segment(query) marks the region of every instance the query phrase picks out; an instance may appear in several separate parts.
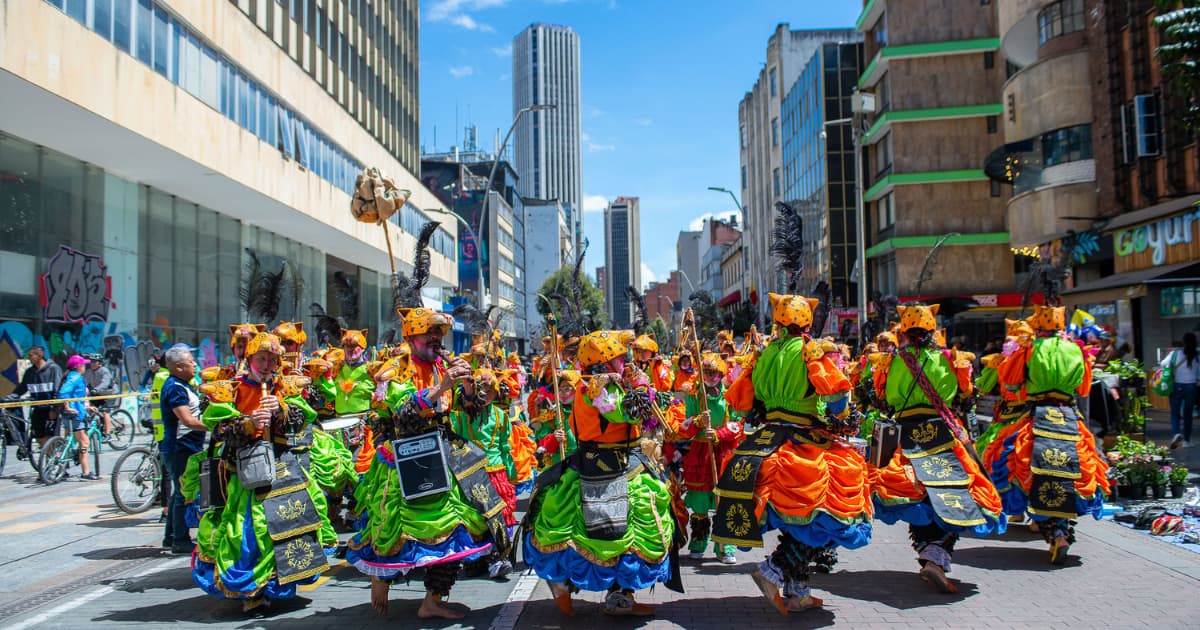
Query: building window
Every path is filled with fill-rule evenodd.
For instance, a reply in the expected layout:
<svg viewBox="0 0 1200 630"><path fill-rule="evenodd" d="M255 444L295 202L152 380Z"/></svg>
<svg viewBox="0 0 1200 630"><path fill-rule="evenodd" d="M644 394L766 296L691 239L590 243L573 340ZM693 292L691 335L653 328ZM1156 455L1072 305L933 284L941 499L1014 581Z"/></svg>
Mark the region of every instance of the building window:
<svg viewBox="0 0 1200 630"><path fill-rule="evenodd" d="M769 71L769 83L770 95L773 97L777 96L777 82L776 69L772 67Z"/></svg>
<svg viewBox="0 0 1200 630"><path fill-rule="evenodd" d="M876 203L877 209L878 231L886 230L894 225L893 193L889 193L880 198Z"/></svg>
<svg viewBox="0 0 1200 630"><path fill-rule="evenodd" d="M1137 157L1158 156L1161 151L1161 125L1158 95L1140 95L1135 97L1133 107Z"/></svg>
<svg viewBox="0 0 1200 630"><path fill-rule="evenodd" d="M743 164L741 167L741 187L744 191L747 187L746 168Z"/></svg>
<svg viewBox="0 0 1200 630"><path fill-rule="evenodd" d="M1001 192L1001 187L1000 182L993 180L989 183L991 184L991 189L990 193L992 197L1000 197L1002 193Z"/></svg>
<svg viewBox="0 0 1200 630"><path fill-rule="evenodd" d="M773 185L774 195L778 198L781 194L780 169L776 167L773 171Z"/></svg>
<svg viewBox="0 0 1200 630"><path fill-rule="evenodd" d="M1085 26L1083 10L1083 0L1061 0L1045 7L1038 14L1038 22L1039 44L1044 44L1048 41L1062 35L1083 30Z"/></svg>
<svg viewBox="0 0 1200 630"><path fill-rule="evenodd" d="M1091 124L1087 124L1054 130L1041 136L1043 166L1048 167L1069 162L1092 159Z"/></svg>
<svg viewBox="0 0 1200 630"><path fill-rule="evenodd" d="M778 118L773 118L771 122L772 146L779 146L779 129Z"/></svg>
<svg viewBox="0 0 1200 630"><path fill-rule="evenodd" d="M877 177L881 177L889 173L892 165L892 139L889 131L874 146L875 168Z"/></svg>
<svg viewBox="0 0 1200 630"><path fill-rule="evenodd" d="M984 53L984 65L985 69L993 69L995 66L995 52L989 51Z"/></svg>
<svg viewBox="0 0 1200 630"><path fill-rule="evenodd" d="M739 126L740 148L746 148L746 127L744 123Z"/></svg>
<svg viewBox="0 0 1200 630"><path fill-rule="evenodd" d="M987 128L987 132L990 134L994 134L998 132L998 120L997 116L987 116L986 120Z"/></svg>

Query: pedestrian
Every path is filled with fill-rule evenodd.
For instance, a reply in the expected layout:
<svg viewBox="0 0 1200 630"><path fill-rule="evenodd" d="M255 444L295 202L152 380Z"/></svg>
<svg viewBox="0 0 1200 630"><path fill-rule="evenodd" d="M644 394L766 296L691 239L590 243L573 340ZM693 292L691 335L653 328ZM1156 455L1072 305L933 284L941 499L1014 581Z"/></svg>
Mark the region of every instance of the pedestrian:
<svg viewBox="0 0 1200 630"><path fill-rule="evenodd" d="M111 372L104 364L101 355L93 353L84 356L89 360L88 368L84 375L90 396L100 396L116 394L118 390ZM111 433L111 421L110 410L114 408L119 404L116 398L99 401L96 401L95 408L99 410L103 420L102 430L105 437Z"/></svg>
<svg viewBox="0 0 1200 630"><path fill-rule="evenodd" d="M185 519L184 499L181 484L189 457L203 449L206 436L206 425L201 421L199 398L191 384L196 372L196 364L189 347L178 343L163 354L163 362L169 373L162 386L160 397L160 411L163 422L163 434L160 446L160 455L164 469L171 482L171 493L168 504L162 546L177 554L190 554L194 546Z"/></svg>
<svg viewBox="0 0 1200 630"><path fill-rule="evenodd" d="M25 371L20 383L12 394L19 397L28 394L33 401L55 399L64 374L58 364L47 359L45 348L41 346L32 346L25 356L30 361L31 367ZM40 445L44 445L55 432L55 423L59 416L59 407L52 405L43 404L32 406L30 415L33 435Z"/></svg>
<svg viewBox="0 0 1200 630"><path fill-rule="evenodd" d="M1197 400L1197 377L1200 373L1200 362L1197 362L1197 338L1194 332L1186 332L1182 340L1182 348L1172 351L1167 360L1173 368L1174 382L1170 397L1170 413L1171 429L1174 436L1169 448L1190 447L1194 411Z"/></svg>
<svg viewBox="0 0 1200 630"><path fill-rule="evenodd" d="M87 433L87 413L94 410L84 399L63 404L78 447L78 454L82 480L96 480L100 478L96 471L92 471L89 459L90 439ZM67 359L67 374L57 393L60 398L80 399L88 397L88 389L82 373L87 369L88 360L79 355L73 355Z"/></svg>

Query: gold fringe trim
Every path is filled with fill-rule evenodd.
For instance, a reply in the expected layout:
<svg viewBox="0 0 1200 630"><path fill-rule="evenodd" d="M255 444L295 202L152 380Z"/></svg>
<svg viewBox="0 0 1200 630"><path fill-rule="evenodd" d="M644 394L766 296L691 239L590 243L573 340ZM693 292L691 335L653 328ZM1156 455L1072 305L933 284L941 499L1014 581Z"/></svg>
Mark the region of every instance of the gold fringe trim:
<svg viewBox="0 0 1200 630"><path fill-rule="evenodd" d="M1081 437L1077 434L1069 434L1057 433L1034 428L1032 432L1034 435L1058 440L1074 442L1078 442Z"/></svg>
<svg viewBox="0 0 1200 630"><path fill-rule="evenodd" d="M272 488L267 494L263 495L255 494L255 497L261 502L284 494L306 490L308 485L307 480L301 483L286 487L277 489Z"/></svg>
<svg viewBox="0 0 1200 630"><path fill-rule="evenodd" d="M1031 472L1039 474L1063 479L1076 480L1082 478L1082 473L1075 473L1064 471L1043 469L1035 466L1030 467Z"/></svg>
<svg viewBox="0 0 1200 630"><path fill-rule="evenodd" d="M929 449L924 449L918 453L904 453L905 457L910 460L914 459L918 459L948 451L953 449L957 442L953 438L949 441L936 447Z"/></svg>
<svg viewBox="0 0 1200 630"><path fill-rule="evenodd" d="M300 573L294 574L282 579L276 577L278 584L283 585L302 580L317 574L322 573L330 568L327 562L319 566L314 567Z"/></svg>
<svg viewBox="0 0 1200 630"><path fill-rule="evenodd" d="M302 534L319 530L322 524L318 519L318 522L313 524L296 528L275 534L268 534L273 542L278 542L284 539L293 537Z"/></svg>

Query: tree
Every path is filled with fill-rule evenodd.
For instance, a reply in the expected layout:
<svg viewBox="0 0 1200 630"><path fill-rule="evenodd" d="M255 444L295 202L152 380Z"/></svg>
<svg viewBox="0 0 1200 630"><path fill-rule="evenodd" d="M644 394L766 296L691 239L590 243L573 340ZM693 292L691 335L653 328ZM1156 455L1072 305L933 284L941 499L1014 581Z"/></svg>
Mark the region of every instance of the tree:
<svg viewBox="0 0 1200 630"><path fill-rule="evenodd" d="M702 289L693 293L689 296L690 306L695 319L696 328L702 342L715 340L717 332L721 329L724 321L712 295L707 291Z"/></svg>
<svg viewBox="0 0 1200 630"><path fill-rule="evenodd" d="M647 332L655 337L661 351L669 351L674 345L670 335L670 331L668 326L661 316L659 316L647 326Z"/></svg>
<svg viewBox="0 0 1200 630"><path fill-rule="evenodd" d="M580 304L576 304L573 268L565 265L548 276L541 286L536 297L538 312L544 316L550 313L552 307L563 333L578 334L579 330L567 330L563 327L575 326L589 331L603 329L609 327L609 320L605 311L603 294L590 280L586 275L580 274L578 282Z"/></svg>
<svg viewBox="0 0 1200 630"><path fill-rule="evenodd" d="M735 337L743 335L748 332L751 326L756 324L758 315L756 308L748 302L740 302L733 310L731 314L731 323L730 327Z"/></svg>
<svg viewBox="0 0 1200 630"><path fill-rule="evenodd" d="M1156 52L1162 63L1163 73L1169 86L1169 95L1182 109L1177 118L1192 134L1200 130L1200 0L1155 0L1160 14L1154 20L1154 26L1164 30L1165 42L1157 48Z"/></svg>

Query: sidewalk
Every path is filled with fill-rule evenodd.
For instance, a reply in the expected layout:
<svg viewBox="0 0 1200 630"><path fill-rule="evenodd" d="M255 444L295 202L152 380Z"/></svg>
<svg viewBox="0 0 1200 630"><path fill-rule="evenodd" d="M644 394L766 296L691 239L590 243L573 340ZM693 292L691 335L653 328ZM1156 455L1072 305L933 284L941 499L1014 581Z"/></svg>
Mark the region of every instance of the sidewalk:
<svg viewBox="0 0 1200 630"><path fill-rule="evenodd" d="M876 523L873 543L861 550L843 551L833 574L813 576L814 593L825 600L824 607L784 618L767 605L748 576L765 550L740 553L738 566L723 566L710 559L702 564L684 560L683 581L688 593L681 595L659 587L652 593L639 593L639 601L659 605L656 618L614 619L601 613L601 593L583 593L576 597L576 617L567 619L556 610L544 581L539 583L515 625L521 628L669 628L852 627L860 630L897 627L1010 628L1085 627L1101 623L1111 628L1194 628L1200 626L1200 555L1181 550L1110 523L1087 520L1078 526L1078 539L1065 566L1050 566L1046 547L1040 537L1019 526L1000 538L960 540L951 576L959 585L958 595L938 594L916 576L917 566L904 525L888 526Z"/></svg>
<svg viewBox="0 0 1200 630"><path fill-rule="evenodd" d="M1200 479L1200 418L1194 418L1194 424L1193 445L1188 448L1177 448L1170 453L1174 459L1188 467L1193 483ZM1147 438L1160 444L1169 445L1173 437L1170 427L1170 417L1167 411L1152 409L1147 411L1147 420L1145 431Z"/></svg>

